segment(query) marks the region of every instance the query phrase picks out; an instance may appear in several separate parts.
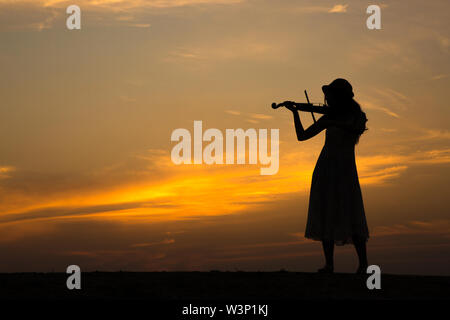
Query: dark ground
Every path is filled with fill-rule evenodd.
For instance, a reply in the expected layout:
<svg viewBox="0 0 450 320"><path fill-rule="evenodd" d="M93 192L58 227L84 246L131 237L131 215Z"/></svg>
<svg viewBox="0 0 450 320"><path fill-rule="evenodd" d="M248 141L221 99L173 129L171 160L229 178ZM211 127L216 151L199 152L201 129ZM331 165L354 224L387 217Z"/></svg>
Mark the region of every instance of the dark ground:
<svg viewBox="0 0 450 320"><path fill-rule="evenodd" d="M199 300L203 301L252 300L256 302L264 300L336 300L347 299L370 300L394 300L425 299L430 300L441 299L450 300L450 277L438 276L418 276L381 274L381 290L369 290L366 286L367 275L361 276L350 274L321 275L314 273L280 272L149 272L145 273L123 272L91 272L81 273L81 290L67 290L66 280L69 275L64 273L20 273L0 274L0 299L60 299L64 300L83 299L142 299L154 301L163 300L178 301Z"/></svg>

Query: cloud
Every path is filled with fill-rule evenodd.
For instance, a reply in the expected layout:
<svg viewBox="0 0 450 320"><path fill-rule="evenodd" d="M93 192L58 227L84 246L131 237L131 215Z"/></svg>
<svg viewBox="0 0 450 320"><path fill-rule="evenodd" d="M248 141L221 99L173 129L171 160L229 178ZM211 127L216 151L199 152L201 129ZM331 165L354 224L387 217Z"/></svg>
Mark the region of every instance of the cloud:
<svg viewBox="0 0 450 320"><path fill-rule="evenodd" d="M250 114L250 117L255 119L262 120L268 120L273 118L274 117L265 114L261 114L253 113L254 114Z"/></svg>
<svg viewBox="0 0 450 320"><path fill-rule="evenodd" d="M199 59L203 58L199 53L192 50L181 49L179 49L169 52L167 57L166 57L165 61L169 62L173 61L177 61L181 59Z"/></svg>
<svg viewBox="0 0 450 320"><path fill-rule="evenodd" d="M14 167L8 166L0 166L0 179L5 178L11 177L7 174L12 172L16 169Z"/></svg>
<svg viewBox="0 0 450 320"><path fill-rule="evenodd" d="M278 60L285 47L282 43L270 41L260 35L243 35L239 37L234 37L222 38L216 41L212 41L196 46L189 46L181 48L177 48L169 52L163 60L164 62L177 63L184 65L195 66L203 66L215 64L219 61L248 60L257 61Z"/></svg>
<svg viewBox="0 0 450 320"><path fill-rule="evenodd" d="M450 39L448 37L438 34L437 37L438 42L440 46L444 52L448 52L450 45Z"/></svg>
<svg viewBox="0 0 450 320"><path fill-rule="evenodd" d="M142 28L149 28L151 25L147 23L138 23L134 24L130 24L129 26L133 27Z"/></svg>
<svg viewBox="0 0 450 320"><path fill-rule="evenodd" d="M348 5L346 4L344 5L340 4L336 4L338 5L334 5L331 9L328 10L329 13L343 13L347 11L347 9Z"/></svg>
<svg viewBox="0 0 450 320"><path fill-rule="evenodd" d="M119 98L124 102L130 103L131 102L135 102L138 101L134 98L130 97L126 95L120 95Z"/></svg>
<svg viewBox="0 0 450 320"><path fill-rule="evenodd" d="M374 185L378 184L382 185L386 184L387 181L397 177L404 171L409 167L402 165L396 165L398 166L393 166L376 170L371 170L373 171L365 173L364 170L360 170L363 172L359 176L361 184L370 184Z"/></svg>
<svg viewBox="0 0 450 320"><path fill-rule="evenodd" d="M0 223L14 222L18 221L42 219L53 219L84 216L94 216L103 213L107 213L112 217L116 211L119 213L131 209L135 211L140 208L150 208L154 209L161 208L166 209L175 207L175 205L171 203L158 200L160 201L155 201L128 202L116 204L106 204L82 206L70 206L48 207L43 207L31 210L15 213L3 214L0 218ZM158 215L155 209L151 214L156 218Z"/></svg>
<svg viewBox="0 0 450 320"><path fill-rule="evenodd" d="M397 235L421 235L430 234L437 235L441 234L446 235L450 234L450 220L435 220L423 221L413 220L403 224L396 224L388 226L379 226L375 227L373 233L374 237L379 237Z"/></svg>
<svg viewBox="0 0 450 320"><path fill-rule="evenodd" d="M80 8L83 16L91 13L95 13L97 19L91 19L90 22L95 21L95 23L109 25L114 21L126 26L140 28L149 28L151 24L138 18L134 14L141 15L149 11L169 10L175 8L197 6L222 5L234 5L242 2L245 0L92 0L80 0L75 2ZM0 18L2 30L17 30L26 29L40 31L51 28L55 23L65 27L63 21L67 16L65 10L68 6L74 4L72 0L0 0Z"/></svg>
<svg viewBox="0 0 450 320"><path fill-rule="evenodd" d="M298 6L294 8L289 8L289 12L304 14L317 13L343 13L347 12L348 5L337 4L332 7L326 6Z"/></svg>
<svg viewBox="0 0 450 320"><path fill-rule="evenodd" d="M137 248L148 247L158 245L171 244L175 243L175 239L164 239L164 240L157 242L141 243L131 244L130 247Z"/></svg>
<svg viewBox="0 0 450 320"><path fill-rule="evenodd" d="M362 107L365 108L380 111L392 117L397 118L401 118L397 110L404 111L408 109L408 107L413 101L408 97L404 94L398 91L391 88L373 88L371 95L363 95L361 102Z"/></svg>
<svg viewBox="0 0 450 320"><path fill-rule="evenodd" d="M244 0L79 0L76 4L83 10L93 8L101 8L103 9L108 8L116 10L139 8L168 8L194 5L221 4L234 4L242 2ZM74 3L70 0L0 0L0 4L16 5L27 4L32 4L48 8L64 8Z"/></svg>
<svg viewBox="0 0 450 320"><path fill-rule="evenodd" d="M386 104L394 106L398 108L399 109L406 110L408 105L412 103L412 100L402 93L391 88L382 88L384 89L375 88L374 90L378 96L378 98L383 100L386 101Z"/></svg>
<svg viewBox="0 0 450 320"><path fill-rule="evenodd" d="M419 153L421 154L416 159L411 161L412 162L424 164L441 164L450 163L450 149L437 149L435 150L430 150Z"/></svg>
<svg viewBox="0 0 450 320"><path fill-rule="evenodd" d="M448 74L439 74L434 76L430 79L433 80L440 80L448 77L450 75Z"/></svg>
<svg viewBox="0 0 450 320"><path fill-rule="evenodd" d="M380 128L380 132L381 131L389 133L396 132L398 131L398 129L392 128Z"/></svg>
<svg viewBox="0 0 450 320"><path fill-rule="evenodd" d="M354 65L360 66L376 65L383 64L383 69L397 73L402 73L408 70L414 69L421 64L420 57L415 49L411 44L411 40L407 39L392 39L388 37L376 41L372 41L368 39L362 39L354 46L349 54L349 61Z"/></svg>
<svg viewBox="0 0 450 320"><path fill-rule="evenodd" d="M3 168L3 172L7 172L11 177L2 180L0 200L3 208L2 223L27 220L78 219L89 217L97 219L113 219L121 221L133 221L144 220L153 221L194 218L237 213L275 201L281 196L297 192L305 193L309 191L312 171L316 160L315 155L308 150L288 149L281 153L279 174L272 176L259 176L259 166L245 165L228 166L224 165L175 166L171 161L169 153L165 150L153 149L146 153L133 156L138 161L114 164L89 174L86 178L72 177L56 177L45 175L39 178L21 172ZM405 154L389 153L357 157L358 172L361 184L383 186L390 183L415 165L433 165L450 163L450 148L434 148ZM431 140L443 136L448 138L448 133L432 132ZM68 181L74 184L65 186Z"/></svg>
<svg viewBox="0 0 450 320"><path fill-rule="evenodd" d="M252 119L246 119L246 121L253 123L257 123L260 122L256 120L268 120L273 119L273 117L265 114L253 113L249 113L249 117ZM233 110L225 110L226 113L233 115L241 115L241 112Z"/></svg>
<svg viewBox="0 0 450 320"><path fill-rule="evenodd" d="M361 156L357 157L358 172L361 184L372 185L384 185L388 183L393 179L400 176L405 171L415 165L427 164L429 165L450 163L450 149L436 149L419 152L419 151L404 155L386 154L381 154L374 156Z"/></svg>
<svg viewBox="0 0 450 320"><path fill-rule="evenodd" d="M235 116L242 114L238 111L232 110L225 110L225 112L232 115L237 115Z"/></svg>
<svg viewBox="0 0 450 320"><path fill-rule="evenodd" d="M423 133L423 135L419 136L418 139L421 140L449 140L450 138L450 131L448 130L428 129L421 129Z"/></svg>
<svg viewBox="0 0 450 320"><path fill-rule="evenodd" d="M361 104L363 107L364 108L381 111L382 112L392 117L396 118L400 118L399 114L398 114L394 112L388 108L366 100L361 100Z"/></svg>
<svg viewBox="0 0 450 320"><path fill-rule="evenodd" d="M62 11L55 8L39 6L39 3L31 2L7 2L0 0L0 30L4 31L11 30L29 30L40 31L51 28L56 21L66 13Z"/></svg>

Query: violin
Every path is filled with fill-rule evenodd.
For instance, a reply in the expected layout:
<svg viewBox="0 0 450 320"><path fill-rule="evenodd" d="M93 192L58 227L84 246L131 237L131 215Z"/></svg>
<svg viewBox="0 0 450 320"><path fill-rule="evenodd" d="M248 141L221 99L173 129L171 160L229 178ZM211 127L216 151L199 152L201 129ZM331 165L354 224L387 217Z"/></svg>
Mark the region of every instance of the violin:
<svg viewBox="0 0 450 320"><path fill-rule="evenodd" d="M290 105L294 106L298 111L311 112L322 114L326 114L330 113L330 107L326 105L322 104L304 103L293 102L289 101L291 102L285 102L277 104L278 103L272 103L272 109L276 109L280 107L284 107Z"/></svg>
<svg viewBox="0 0 450 320"><path fill-rule="evenodd" d="M316 104L310 103L307 92L305 89L305 94L307 101L307 103L301 103L290 101L286 101L282 103L276 104L278 103L272 103L271 108L276 109L280 107L293 106L294 106L296 110L301 111L307 112L311 112L314 122L316 122L315 118L314 113L327 114L331 113L331 108L328 106L324 104Z"/></svg>

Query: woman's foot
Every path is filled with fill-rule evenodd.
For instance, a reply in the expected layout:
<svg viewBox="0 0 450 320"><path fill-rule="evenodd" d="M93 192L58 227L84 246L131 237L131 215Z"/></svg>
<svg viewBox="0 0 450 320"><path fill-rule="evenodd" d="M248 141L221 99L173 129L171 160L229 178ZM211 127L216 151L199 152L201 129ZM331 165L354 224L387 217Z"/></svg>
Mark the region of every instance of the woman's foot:
<svg viewBox="0 0 450 320"><path fill-rule="evenodd" d="M366 274L367 269L368 265L366 264L364 265L360 265L357 270L356 273L357 274Z"/></svg>
<svg viewBox="0 0 450 320"><path fill-rule="evenodd" d="M318 269L318 273L331 274L334 272L333 267L334 266L326 265L322 268Z"/></svg>

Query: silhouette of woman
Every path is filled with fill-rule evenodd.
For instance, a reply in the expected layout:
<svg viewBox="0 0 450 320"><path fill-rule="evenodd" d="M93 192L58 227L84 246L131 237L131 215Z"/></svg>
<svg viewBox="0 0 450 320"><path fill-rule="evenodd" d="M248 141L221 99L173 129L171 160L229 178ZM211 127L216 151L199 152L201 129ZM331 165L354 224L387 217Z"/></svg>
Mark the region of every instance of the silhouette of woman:
<svg viewBox="0 0 450 320"><path fill-rule="evenodd" d="M322 241L326 263L324 267L317 271L321 273L333 273L334 265L334 245L354 244L359 260L359 266L356 273L365 273L368 264L366 253L366 242L369 237L362 197L355 160L355 146L358 142L361 134L367 129L365 125L367 119L359 104L353 98L353 88L346 79L336 79L328 85L322 87L330 112L322 117L304 131L298 112L293 105L286 102L286 107L293 112L296 132L299 142L312 138L326 128L326 136L325 143L318 159L313 173L309 201L308 215L305 233L306 238Z"/></svg>

